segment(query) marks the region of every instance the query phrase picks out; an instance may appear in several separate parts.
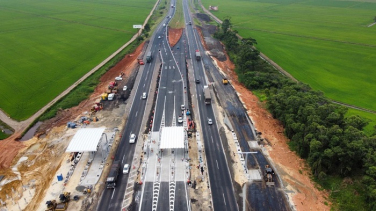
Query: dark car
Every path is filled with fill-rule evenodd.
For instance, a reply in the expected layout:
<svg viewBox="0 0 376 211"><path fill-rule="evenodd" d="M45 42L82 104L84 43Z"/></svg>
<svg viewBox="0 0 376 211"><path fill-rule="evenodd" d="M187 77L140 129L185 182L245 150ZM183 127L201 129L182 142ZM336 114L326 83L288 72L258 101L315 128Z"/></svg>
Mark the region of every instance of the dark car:
<svg viewBox="0 0 376 211"><path fill-rule="evenodd" d="M199 84L201 82L199 81L201 80L197 79L195 80L196 84Z"/></svg>

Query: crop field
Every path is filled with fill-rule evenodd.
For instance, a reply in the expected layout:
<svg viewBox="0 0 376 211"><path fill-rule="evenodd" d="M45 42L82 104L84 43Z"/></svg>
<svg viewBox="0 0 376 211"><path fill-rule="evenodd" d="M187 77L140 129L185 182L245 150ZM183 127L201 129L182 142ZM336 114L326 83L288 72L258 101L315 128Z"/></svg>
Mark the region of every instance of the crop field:
<svg viewBox="0 0 376 211"><path fill-rule="evenodd" d="M36 0L32 1L20 0L0 1L0 74L1 78L0 89L0 108L10 115L13 119L22 120L26 119L46 104L129 40L137 31L133 28L133 24L142 24L156 2L155 0L109 0L105 1L97 0L87 1L63 0Z"/></svg>
<svg viewBox="0 0 376 211"><path fill-rule="evenodd" d="M207 9L209 5L218 6L219 10L212 13L221 19L230 17L234 29L238 30L239 34L244 37L251 37L256 39L258 43L256 47L299 80L308 84L315 89L323 91L327 97L342 102L369 109L376 110L376 105L374 101L376 97L376 40L376 25L368 27L371 23L375 22L376 1L366 0L347 0L343 1L331 0L266 0L262 1L254 0L243 1L239 0L201 0Z"/></svg>

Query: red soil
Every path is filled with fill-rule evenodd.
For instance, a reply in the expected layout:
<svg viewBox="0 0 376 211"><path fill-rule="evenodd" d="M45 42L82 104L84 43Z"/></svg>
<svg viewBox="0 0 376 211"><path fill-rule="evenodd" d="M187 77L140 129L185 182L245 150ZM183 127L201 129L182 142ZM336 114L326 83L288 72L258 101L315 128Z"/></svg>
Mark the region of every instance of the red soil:
<svg viewBox="0 0 376 211"><path fill-rule="evenodd" d="M177 43L181 37L183 30L183 28L177 29L169 28L169 35L168 40L171 47L172 47L177 44Z"/></svg>
<svg viewBox="0 0 376 211"><path fill-rule="evenodd" d="M104 74L100 79L100 83L95 90L87 100L82 101L79 105L72 108L59 111L56 117L46 121L39 127L37 136L49 131L52 127L64 125L69 121L73 120L79 115L86 111L90 111L91 107L94 103L106 89L110 81L111 81L122 72L124 73L123 78L127 78L131 73L134 67L137 63L137 57L141 54L144 44L143 42L132 54L127 54L119 63ZM13 159L17 156L18 152L25 147L22 142L17 141L14 139L21 134L13 134L12 136L0 142L0 169L9 168L12 163Z"/></svg>

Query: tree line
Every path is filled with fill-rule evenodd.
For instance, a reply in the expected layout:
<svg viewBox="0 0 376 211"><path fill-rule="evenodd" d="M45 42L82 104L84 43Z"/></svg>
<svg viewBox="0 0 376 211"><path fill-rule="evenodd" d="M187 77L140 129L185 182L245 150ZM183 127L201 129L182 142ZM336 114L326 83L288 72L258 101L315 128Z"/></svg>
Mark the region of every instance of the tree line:
<svg viewBox="0 0 376 211"><path fill-rule="evenodd" d="M358 116L345 117L347 108L329 102L321 92L313 90L306 84L294 82L281 74L269 64L259 57L259 52L252 46L257 43L255 39L250 38L238 39L236 30L231 30L231 23L230 18L226 18L213 36L225 44L226 50L236 67L236 72L241 83L251 90L263 90L267 96L266 104L270 113L283 124L285 134L290 140L289 144L291 149L295 150L300 157L306 159L311 168L313 175L319 180L324 180L329 175L338 175L342 177L361 176L366 199L370 210L376 210L376 135L370 136L365 135L362 130L369 123Z"/></svg>

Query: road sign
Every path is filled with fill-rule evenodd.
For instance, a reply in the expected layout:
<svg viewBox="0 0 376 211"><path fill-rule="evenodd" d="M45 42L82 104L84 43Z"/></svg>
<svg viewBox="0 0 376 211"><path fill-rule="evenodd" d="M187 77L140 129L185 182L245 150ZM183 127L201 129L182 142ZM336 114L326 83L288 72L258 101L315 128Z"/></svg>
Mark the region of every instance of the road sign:
<svg viewBox="0 0 376 211"><path fill-rule="evenodd" d="M142 25L133 25L133 28L142 28Z"/></svg>

